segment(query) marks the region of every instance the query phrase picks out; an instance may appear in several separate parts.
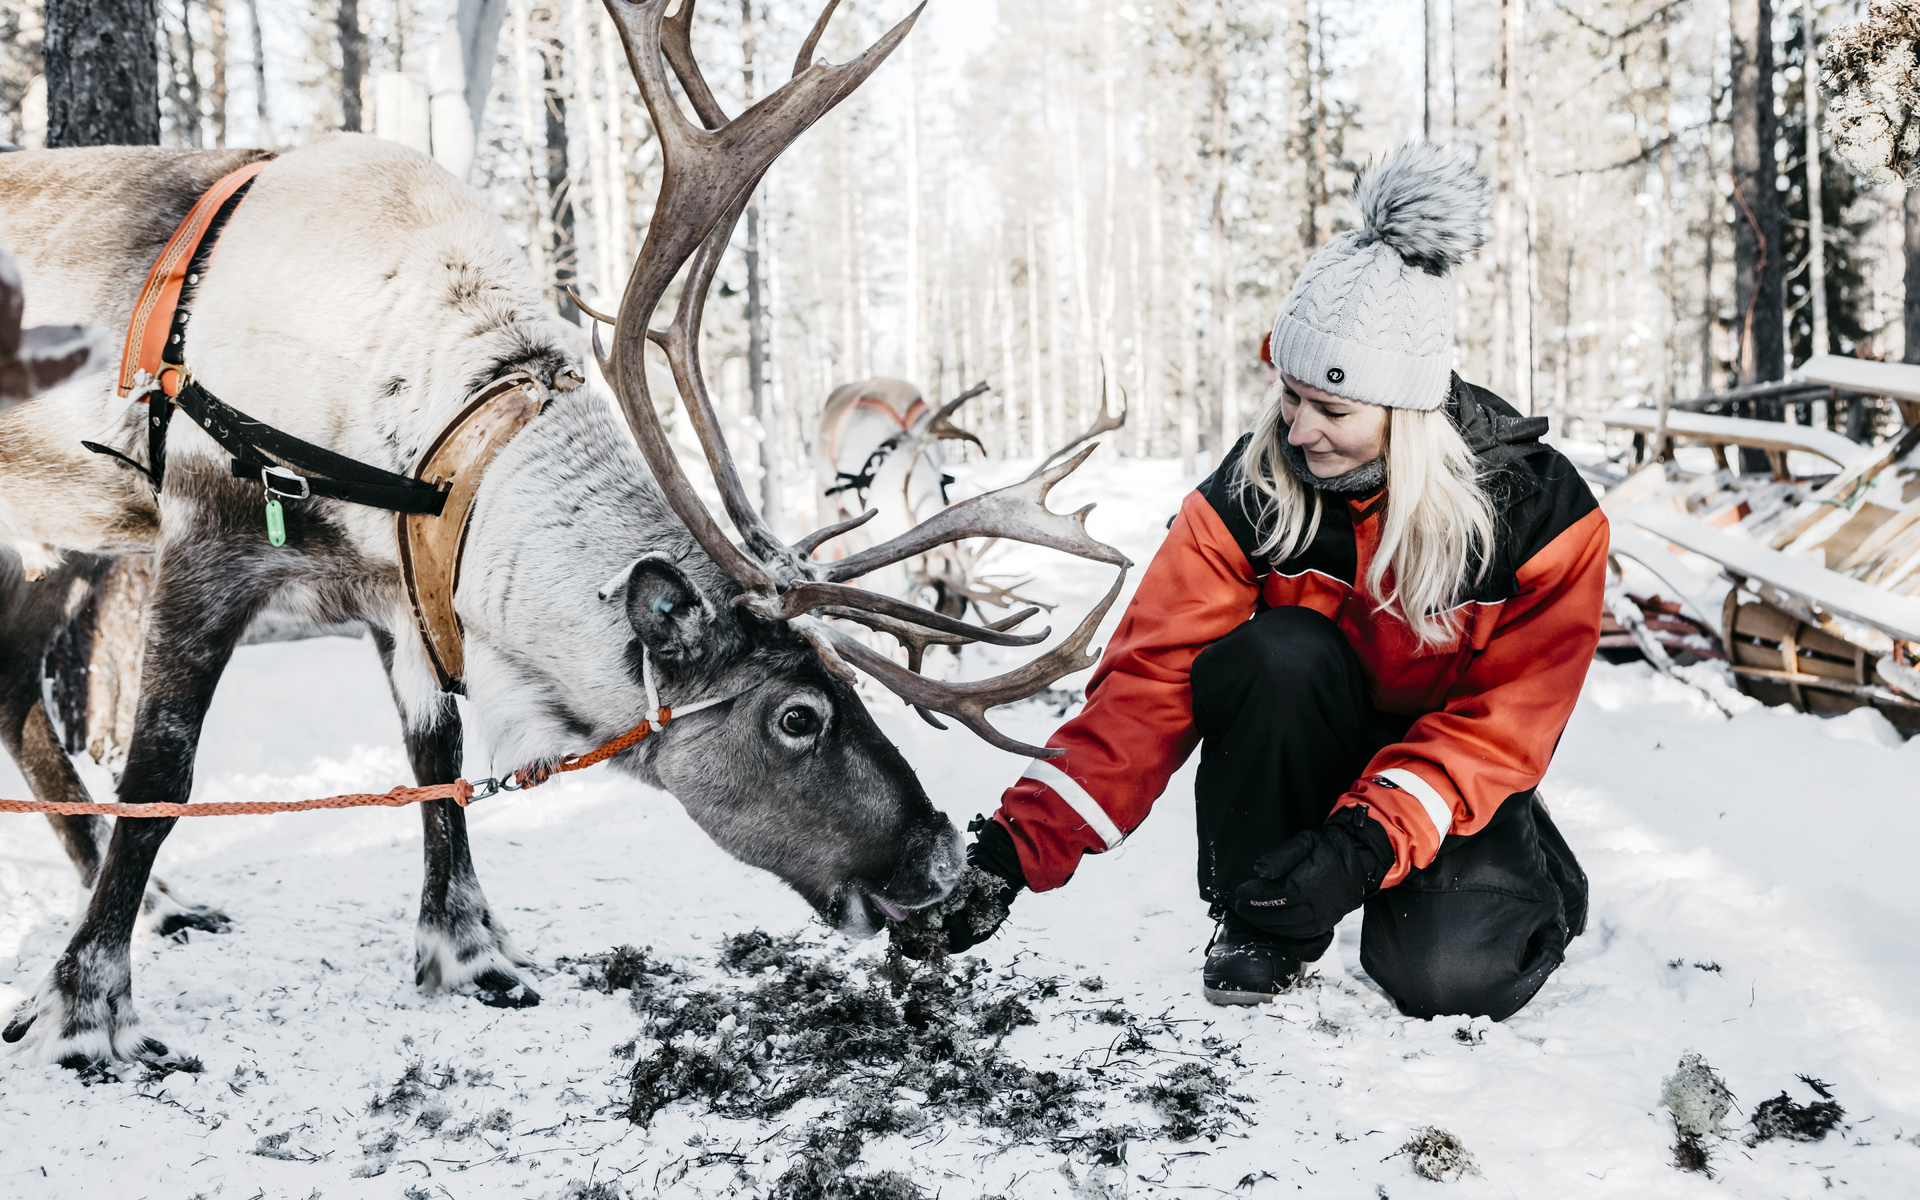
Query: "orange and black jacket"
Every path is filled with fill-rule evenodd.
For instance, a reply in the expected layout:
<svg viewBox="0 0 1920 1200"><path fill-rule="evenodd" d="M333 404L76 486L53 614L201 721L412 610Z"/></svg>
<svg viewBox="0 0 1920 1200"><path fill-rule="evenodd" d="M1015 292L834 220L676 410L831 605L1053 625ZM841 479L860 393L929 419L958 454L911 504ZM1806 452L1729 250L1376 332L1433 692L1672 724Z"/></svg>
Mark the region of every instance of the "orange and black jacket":
<svg viewBox="0 0 1920 1200"><path fill-rule="evenodd" d="M1360 657L1378 709L1415 718L1403 740L1381 749L1334 808L1364 803L1385 828L1397 853L1386 887L1431 862L1445 836L1477 833L1507 798L1536 787L1569 718L1599 637L1609 532L1589 488L1562 454L1539 442L1545 418L1523 418L1496 396L1454 377L1446 410L1478 457L1498 524L1487 570L1457 610L1452 641L1422 649L1404 623L1380 607L1363 585L1384 521L1385 493L1354 499L1323 494L1321 525L1310 545L1284 562L1268 563L1253 552L1261 537L1249 516L1238 466L1249 439L1236 445L1213 475L1185 499L1088 686L1086 707L1048 740L1063 756L1035 762L1005 795L995 817L1011 834L1028 885L1042 891L1063 885L1084 855L1113 848L1138 826L1198 741L1191 708L1190 670L1199 652L1265 607L1305 606L1332 618Z"/></svg>

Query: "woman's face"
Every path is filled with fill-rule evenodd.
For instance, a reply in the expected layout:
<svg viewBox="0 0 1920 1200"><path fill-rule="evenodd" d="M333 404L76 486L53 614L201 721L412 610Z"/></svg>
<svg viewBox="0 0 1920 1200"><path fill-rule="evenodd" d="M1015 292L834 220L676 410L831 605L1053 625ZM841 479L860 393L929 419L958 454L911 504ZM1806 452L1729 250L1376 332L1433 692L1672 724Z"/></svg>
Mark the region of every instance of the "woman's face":
<svg viewBox="0 0 1920 1200"><path fill-rule="evenodd" d="M1340 397L1281 373L1284 386L1281 402L1283 420L1289 425L1288 442L1303 451L1311 473L1322 478L1333 478L1378 459L1384 453L1388 420L1388 408Z"/></svg>

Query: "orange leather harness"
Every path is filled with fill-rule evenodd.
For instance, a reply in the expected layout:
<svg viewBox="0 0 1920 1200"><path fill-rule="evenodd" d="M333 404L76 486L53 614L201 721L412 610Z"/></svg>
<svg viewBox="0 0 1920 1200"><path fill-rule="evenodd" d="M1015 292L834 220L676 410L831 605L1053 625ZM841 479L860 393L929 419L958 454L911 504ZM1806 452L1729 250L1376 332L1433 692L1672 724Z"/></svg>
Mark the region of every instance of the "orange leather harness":
<svg viewBox="0 0 1920 1200"><path fill-rule="evenodd" d="M180 301L194 260L210 232L216 232L232 209L257 174L272 160L261 159L224 176L197 201L166 244L149 273L135 305L121 359L118 394L126 398L137 386L143 390L136 398L144 403L149 389L156 386L170 396L177 394L182 378L184 335ZM175 348L171 357L166 353L170 345Z"/></svg>

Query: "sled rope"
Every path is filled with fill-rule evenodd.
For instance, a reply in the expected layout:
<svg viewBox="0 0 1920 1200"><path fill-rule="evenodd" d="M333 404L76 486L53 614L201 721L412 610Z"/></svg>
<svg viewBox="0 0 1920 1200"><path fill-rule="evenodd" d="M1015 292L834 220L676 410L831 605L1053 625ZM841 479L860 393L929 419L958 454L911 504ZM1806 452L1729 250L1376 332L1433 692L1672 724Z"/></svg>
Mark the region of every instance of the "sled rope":
<svg viewBox="0 0 1920 1200"><path fill-rule="evenodd" d="M625 752L674 719L674 710L660 704L649 655L643 651L643 680L652 716L588 753L569 755L553 763L531 764L502 779L487 778L476 785L462 778L447 784L396 788L384 793L355 793L308 800L279 802L271 801L186 803L96 803L0 800L0 813L63 815L98 815L122 818L168 818L267 814L374 806L401 807L426 801L452 799L462 808L502 792L520 791L539 786L556 774L585 769ZM729 695L687 704L678 711L683 717L735 699Z"/></svg>

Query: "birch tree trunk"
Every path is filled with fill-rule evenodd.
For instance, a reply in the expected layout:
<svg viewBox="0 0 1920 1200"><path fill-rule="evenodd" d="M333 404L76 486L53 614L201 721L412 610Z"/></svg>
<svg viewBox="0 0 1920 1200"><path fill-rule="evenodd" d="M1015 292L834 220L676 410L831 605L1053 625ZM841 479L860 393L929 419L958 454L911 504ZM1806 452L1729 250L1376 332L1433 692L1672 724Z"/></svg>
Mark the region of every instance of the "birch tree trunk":
<svg viewBox="0 0 1920 1200"><path fill-rule="evenodd" d="M1195 473L1199 446L1199 416L1197 392L1199 385L1199 350L1194 308L1198 287L1195 256L1192 249L1195 239L1195 210L1198 200L1196 183L1189 163L1178 202L1180 217L1180 253L1176 256L1181 264L1180 290L1172 307L1178 322L1182 357L1178 421L1179 454L1182 474Z"/></svg>
<svg viewBox="0 0 1920 1200"><path fill-rule="evenodd" d="M1904 280L1903 326L1904 338L1903 362L1920 364L1920 184L1907 184L1902 205L1903 220Z"/></svg>
<svg viewBox="0 0 1920 1200"><path fill-rule="evenodd" d="M780 519L777 416L768 407L766 390L767 328L761 265L759 188L746 208L747 323L748 327L747 380L750 409L760 427L759 458L762 471L762 510L770 521ZM741 0L744 106L751 107L756 97L755 60L755 32L751 0Z"/></svg>
<svg viewBox="0 0 1920 1200"><path fill-rule="evenodd" d="M1029 380L1028 404L1030 437L1029 445L1037 456L1048 437L1043 416L1043 382L1040 341L1041 337L1040 304L1040 273L1034 219L1029 215L1024 222L1026 275L1028 308L1027 337Z"/></svg>
<svg viewBox="0 0 1920 1200"><path fill-rule="evenodd" d="M1809 354L1826 354L1830 349L1826 287L1824 215L1820 137L1818 69L1819 58L1816 48L1816 29L1817 13L1815 0L1803 0L1803 94L1805 123L1806 184L1808 203L1808 271L1812 334Z"/></svg>
<svg viewBox="0 0 1920 1200"><path fill-rule="evenodd" d="M1209 104L1211 193L1208 250L1210 301L1207 354L1211 361L1207 380L1211 404L1207 451L1210 462L1217 462L1226 454L1227 395L1232 353L1228 340L1230 298L1228 280L1226 213L1227 163L1229 130L1226 61L1228 52L1226 12L1226 0L1213 0L1208 33L1211 72Z"/></svg>
<svg viewBox="0 0 1920 1200"><path fill-rule="evenodd" d="M1516 374L1514 330L1516 326L1514 264L1514 180L1516 175L1513 34L1518 0L1500 0L1500 19L1495 73L1497 81L1495 194L1493 216L1493 263L1494 287L1491 328L1490 385L1495 392L1512 401Z"/></svg>
<svg viewBox="0 0 1920 1200"><path fill-rule="evenodd" d="M1317 244L1317 185L1315 181L1315 123L1313 109L1314 94L1311 58L1312 34L1308 0L1288 0L1286 23L1286 57L1291 96L1288 115L1288 141L1296 167L1294 175L1299 185L1289 190L1299 216L1298 241L1308 254Z"/></svg>
<svg viewBox="0 0 1920 1200"><path fill-rule="evenodd" d="M542 229L544 174L540 168L536 123L545 106L537 101L529 62L532 46L525 4L515 4L512 8L511 46L520 108L521 139L526 151L526 183L528 203L528 251L535 277L545 281L549 278Z"/></svg>
<svg viewBox="0 0 1920 1200"><path fill-rule="evenodd" d="M1153 436L1162 423L1163 367L1161 360L1161 321L1163 305L1165 255L1164 246L1164 202L1157 131L1158 100L1150 94L1146 107L1145 150L1147 170L1147 211L1148 233L1146 296L1138 352L1142 357L1142 393L1143 419L1135 431L1137 453L1146 455L1154 452Z"/></svg>
<svg viewBox="0 0 1920 1200"><path fill-rule="evenodd" d="M276 141L270 118L264 54L264 40L259 11L259 0L246 0L252 61L251 66L255 99L256 130L254 143L263 147L273 146Z"/></svg>
<svg viewBox="0 0 1920 1200"><path fill-rule="evenodd" d="M226 23L226 0L206 0L209 24L212 79L210 91L211 121L215 148L226 148L228 136L228 93L227 72L228 38Z"/></svg>
<svg viewBox="0 0 1920 1200"><path fill-rule="evenodd" d="M905 348L903 374L909 380L923 386L927 383L923 368L923 327L921 226L922 222L918 95L914 39L909 38L905 47L904 61L907 74L907 111L905 119L906 159L905 198L906 203L905 290L906 311L903 326Z"/></svg>
<svg viewBox="0 0 1920 1200"><path fill-rule="evenodd" d="M1664 462L1670 457L1666 432L1669 413L1674 396L1674 329L1676 314L1673 296L1675 283L1674 264L1675 237L1674 222L1672 121L1671 11L1662 12L1659 51L1660 91L1659 157L1661 186L1658 210L1658 236L1661 247L1660 311L1657 315L1660 354L1655 435L1651 445L1651 461Z"/></svg>

